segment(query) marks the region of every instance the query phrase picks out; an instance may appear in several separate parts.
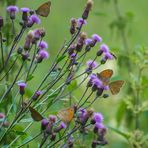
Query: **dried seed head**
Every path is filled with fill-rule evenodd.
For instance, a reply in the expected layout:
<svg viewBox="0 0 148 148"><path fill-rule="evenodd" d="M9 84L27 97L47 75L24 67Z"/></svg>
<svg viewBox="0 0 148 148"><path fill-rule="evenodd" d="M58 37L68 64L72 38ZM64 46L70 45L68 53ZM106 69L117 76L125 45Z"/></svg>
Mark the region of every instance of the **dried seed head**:
<svg viewBox="0 0 148 148"><path fill-rule="evenodd" d="M72 17L71 22L70 33L73 35L76 31L77 23L77 19L73 18Z"/></svg>
<svg viewBox="0 0 148 148"><path fill-rule="evenodd" d="M88 0L86 5L86 9L90 11L91 10L94 3L93 0Z"/></svg>
<svg viewBox="0 0 148 148"><path fill-rule="evenodd" d="M84 19L87 19L90 11L91 10L93 5L93 1L92 0L88 0L86 6L82 15L83 20Z"/></svg>

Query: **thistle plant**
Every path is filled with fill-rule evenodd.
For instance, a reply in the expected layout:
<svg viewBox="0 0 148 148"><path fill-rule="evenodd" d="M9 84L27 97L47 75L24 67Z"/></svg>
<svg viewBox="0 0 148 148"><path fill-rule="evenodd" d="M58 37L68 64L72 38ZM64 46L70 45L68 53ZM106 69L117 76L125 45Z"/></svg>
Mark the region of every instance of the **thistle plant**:
<svg viewBox="0 0 148 148"><path fill-rule="evenodd" d="M13 5L7 7L7 14L11 23L12 34L11 43L7 43L8 37L4 41L5 33L3 30L5 19L0 16L1 46L1 52L0 81L1 85L0 100L1 111L0 118L0 142L1 146L11 147L15 146L20 147L26 146L39 137L39 147L72 147L80 142L80 137L91 135L91 141L90 145L94 148L100 145L106 145L107 143L105 136L107 132L107 127L103 124L103 119L105 120L102 114L96 112L91 108L93 103L97 100L109 97L108 92L109 89L113 90L109 84L109 79L113 73L112 70L106 70L105 72L95 73L95 70L101 67L105 67L105 63L115 59L108 46L104 43L102 38L98 34L93 34L92 37L88 37L86 32L82 30L84 25L87 25L87 20L93 5L93 0L88 0L82 14L82 18L72 18L70 21L70 28L69 32L71 36L70 40L65 41L55 56L55 58L50 65L45 65L48 69L43 78L31 93L29 90L32 86L31 83L36 77L40 73L37 71L44 62L50 59L50 50L48 46L49 42L44 40L47 31L41 26L41 16L45 17L47 12L49 12L51 2L47 2L39 7L38 11L32 10L28 8L19 8ZM18 32L15 26L16 16L19 12L21 14L20 29ZM85 85L85 90L75 99L72 95L80 88L82 84ZM97 53L93 53L94 56L89 60L86 58L89 53L92 52L94 47L98 47ZM36 132L29 135L32 128L38 127ZM60 107L56 112L52 113L53 108L56 108L60 103ZM86 65L85 71L81 71L81 65ZM113 93L119 93L118 89ZM47 9L48 11L45 11L42 7ZM107 75L109 72L110 76Z"/></svg>

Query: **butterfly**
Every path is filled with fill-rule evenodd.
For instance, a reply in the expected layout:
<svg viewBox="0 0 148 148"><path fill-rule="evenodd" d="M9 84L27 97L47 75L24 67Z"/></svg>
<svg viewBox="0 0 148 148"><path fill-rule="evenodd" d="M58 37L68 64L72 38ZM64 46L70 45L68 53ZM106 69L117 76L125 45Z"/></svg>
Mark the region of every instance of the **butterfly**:
<svg viewBox="0 0 148 148"><path fill-rule="evenodd" d="M111 82L110 83L110 78L111 78L113 74L113 70L109 69L104 70L102 72L98 73L97 72L97 77L102 80L104 86L110 85L109 86L109 88L112 94L115 95L119 93L122 86L123 86L124 82L123 80L119 80Z"/></svg>
<svg viewBox="0 0 148 148"><path fill-rule="evenodd" d="M68 123L73 119L74 115L74 108L73 107L69 107L71 108L64 109L59 112L57 116L63 121L63 122Z"/></svg>
<svg viewBox="0 0 148 148"><path fill-rule="evenodd" d="M36 121L41 121L43 118L43 116L37 111L32 107L29 107L29 111L31 112L31 117Z"/></svg>
<svg viewBox="0 0 148 148"><path fill-rule="evenodd" d="M49 15L51 7L51 1L49 1L43 4L35 11L37 15L39 15L43 17L47 17Z"/></svg>

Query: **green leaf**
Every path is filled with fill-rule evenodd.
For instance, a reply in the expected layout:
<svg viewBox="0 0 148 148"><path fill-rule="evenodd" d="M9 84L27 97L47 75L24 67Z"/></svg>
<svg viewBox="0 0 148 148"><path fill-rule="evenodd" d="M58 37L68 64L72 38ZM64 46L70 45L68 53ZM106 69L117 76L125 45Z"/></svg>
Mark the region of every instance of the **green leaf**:
<svg viewBox="0 0 148 148"><path fill-rule="evenodd" d="M75 80L71 81L71 82L68 86L68 90L71 91L77 87L77 82L78 81Z"/></svg>
<svg viewBox="0 0 148 148"><path fill-rule="evenodd" d="M13 130L12 132L16 134L17 135L27 135L25 132Z"/></svg>
<svg viewBox="0 0 148 148"><path fill-rule="evenodd" d="M47 98L48 99L56 97L58 94L59 93L53 93L55 94L48 95Z"/></svg>
<svg viewBox="0 0 148 148"><path fill-rule="evenodd" d="M33 79L35 77L33 75L29 75L27 79L27 81L29 81Z"/></svg>
<svg viewBox="0 0 148 148"><path fill-rule="evenodd" d="M32 136L29 136L23 140L21 144L22 145L29 142L32 138Z"/></svg>
<svg viewBox="0 0 148 148"><path fill-rule="evenodd" d="M60 56L57 60L57 63L61 62L66 56L67 55L62 55L64 56Z"/></svg>
<svg viewBox="0 0 148 148"><path fill-rule="evenodd" d="M116 133L122 136L127 139L131 136L127 133L119 130L119 129L111 127L112 126L106 126Z"/></svg>
<svg viewBox="0 0 148 148"><path fill-rule="evenodd" d="M124 115L125 115L126 107L126 105L124 101L122 101L119 106L117 110L116 117L117 122L118 126L120 125Z"/></svg>
<svg viewBox="0 0 148 148"><path fill-rule="evenodd" d="M33 119L31 118L25 118L27 119L23 119L19 122L24 123L28 123L29 121L29 123L33 121Z"/></svg>

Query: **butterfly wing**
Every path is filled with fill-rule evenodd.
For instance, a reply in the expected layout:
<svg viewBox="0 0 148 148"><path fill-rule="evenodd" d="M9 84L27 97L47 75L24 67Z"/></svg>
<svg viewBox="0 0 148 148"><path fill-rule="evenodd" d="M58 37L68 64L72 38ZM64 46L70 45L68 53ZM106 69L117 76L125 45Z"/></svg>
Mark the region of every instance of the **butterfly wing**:
<svg viewBox="0 0 148 148"><path fill-rule="evenodd" d="M43 4L36 10L36 14L41 16L46 17L49 15L51 7L51 1L49 1Z"/></svg>
<svg viewBox="0 0 148 148"><path fill-rule="evenodd" d="M109 81L113 74L113 70L109 69L104 70L102 72L98 73L97 74L98 77L101 81L102 79L102 81L105 86L109 84Z"/></svg>
<svg viewBox="0 0 148 148"><path fill-rule="evenodd" d="M31 113L31 117L36 121L41 121L43 118L41 114L32 107L29 107L29 109Z"/></svg>
<svg viewBox="0 0 148 148"><path fill-rule="evenodd" d="M60 111L57 116L63 121L63 122L68 123L73 119L74 114L74 110L71 106L71 108L65 109Z"/></svg>
<svg viewBox="0 0 148 148"><path fill-rule="evenodd" d="M117 81L111 82L109 85L110 90L113 95L115 95L119 93L122 86L123 86L124 82L123 80L119 80Z"/></svg>

